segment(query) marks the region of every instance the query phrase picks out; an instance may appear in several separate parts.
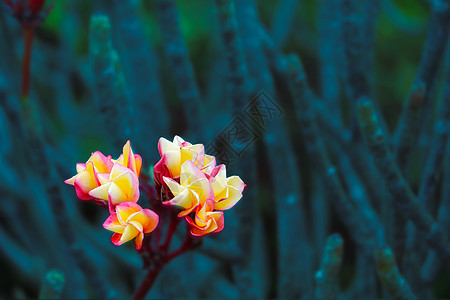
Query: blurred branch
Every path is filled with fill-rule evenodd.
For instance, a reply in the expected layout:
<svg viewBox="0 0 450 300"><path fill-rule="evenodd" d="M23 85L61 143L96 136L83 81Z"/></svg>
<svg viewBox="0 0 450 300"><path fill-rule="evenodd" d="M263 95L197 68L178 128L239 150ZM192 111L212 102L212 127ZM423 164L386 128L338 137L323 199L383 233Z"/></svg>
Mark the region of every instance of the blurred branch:
<svg viewBox="0 0 450 300"><path fill-rule="evenodd" d="M336 173L336 169L332 166L327 153L324 147L324 143L319 132L315 119L315 114L311 104L311 100L308 96L307 90L308 90L306 77L299 59L294 55L287 57L287 61L293 97L296 105L297 116L300 122L304 139L306 144L309 155L314 162L317 169L329 194L329 196L339 215L357 244L368 253L377 244L385 238L379 236L379 225L375 219L371 219L371 223L364 219L359 207L345 194L341 183Z"/></svg>
<svg viewBox="0 0 450 300"><path fill-rule="evenodd" d="M376 165L383 177L391 194L392 194L395 200L394 204L401 213L412 220L419 230L422 230L427 233L427 240L430 246L436 250L446 263L450 263L450 250L447 237L438 224L433 220L432 216L417 203L417 200L401 174L395 162L386 142L384 133L379 124L371 101L366 98L361 98L358 102L358 114L361 131L365 137L368 147L372 154Z"/></svg>
<svg viewBox="0 0 450 300"><path fill-rule="evenodd" d="M405 280L400 273L396 264L394 256L390 248L385 246L378 248L375 252L375 259L376 261L378 274L383 285L388 292L392 299L416 299L416 296L412 292L408 284Z"/></svg>
<svg viewBox="0 0 450 300"><path fill-rule="evenodd" d="M169 131L169 118L166 106L163 98L160 79L158 76L158 60L151 46L148 42L144 30L144 25L139 18L139 1L129 1L113 0L112 5L113 11L115 16L117 37L115 38L121 42L118 45L119 51L122 50L122 58L125 73L129 83L129 89L134 106L133 114L135 118L134 130L135 129L136 142L142 152L149 161L153 161L156 157L149 145L156 145L158 137L167 135Z"/></svg>
<svg viewBox="0 0 450 300"><path fill-rule="evenodd" d="M42 284L41 289L39 296L39 299L61 299L61 295L65 282L65 278L64 273L58 270L51 270L48 271Z"/></svg>
<svg viewBox="0 0 450 300"><path fill-rule="evenodd" d="M404 173L406 167L409 163L412 149L417 139L423 123L425 119L425 115L431 113L430 93L435 83L439 68L448 38L449 25L450 19L450 1L446 0L434 0L432 3L432 11L430 19L430 23L426 40L422 53L421 59L414 83L411 90L408 98L404 103L403 110L396 131L396 143L395 148L396 158L399 164L400 170Z"/></svg>
<svg viewBox="0 0 450 300"><path fill-rule="evenodd" d="M315 275L316 286L315 295L316 299L337 299L339 291L339 272L342 264L343 256L343 241L341 237L337 234L333 234L327 239L322 260L321 267Z"/></svg>
<svg viewBox="0 0 450 300"><path fill-rule="evenodd" d="M271 36L277 48L281 49L284 45L291 31L294 20L295 15L297 11L297 7L299 6L299 2L303 2L296 0L279 0L271 24Z"/></svg>
<svg viewBox="0 0 450 300"><path fill-rule="evenodd" d="M182 36L179 17L175 1L173 0L156 0L155 5L156 13L164 43L164 52L174 77L178 93L179 98L182 104L188 126L189 134L195 137L200 131L202 133L204 112L200 97L200 92L196 82L193 66L189 58L188 50Z"/></svg>
<svg viewBox="0 0 450 300"><path fill-rule="evenodd" d="M89 50L94 78L98 109L103 122L105 125L105 131L115 147L120 149L124 143L131 135L131 110L130 100L128 95L126 82L120 66L120 59L117 53L113 48L111 38L111 25L108 17L104 15L95 15L91 17L90 30Z"/></svg>

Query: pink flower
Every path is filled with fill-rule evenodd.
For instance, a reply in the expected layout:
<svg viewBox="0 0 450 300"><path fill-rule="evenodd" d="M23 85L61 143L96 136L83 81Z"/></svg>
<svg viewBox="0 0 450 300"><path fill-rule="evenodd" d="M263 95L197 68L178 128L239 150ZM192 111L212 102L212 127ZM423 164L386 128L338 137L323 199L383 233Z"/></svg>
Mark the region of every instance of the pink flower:
<svg viewBox="0 0 450 300"><path fill-rule="evenodd" d="M215 209L220 210L225 210L229 209L235 205L242 197L242 192L246 186L239 176L226 177L226 166L223 164L214 168L209 178L213 191L214 191Z"/></svg>
<svg viewBox="0 0 450 300"><path fill-rule="evenodd" d="M130 141L127 141L123 148L123 152L117 160L112 160L110 155L106 157L99 151L94 152L85 164L81 163L77 164L77 174L71 178L66 180L65 183L74 185L79 199L86 200L98 200L103 203L109 202L110 210L114 211L114 206L122 202L130 201L137 202L139 195L139 184L138 177L140 173L142 164L142 159L140 155L133 153L130 145Z"/></svg>
<svg viewBox="0 0 450 300"><path fill-rule="evenodd" d="M114 233L111 239L112 243L117 246L121 245L135 238L135 246L138 251L142 247L142 243L145 233L151 233L157 226L159 221L159 217L156 213L149 209L143 209L137 204L133 202L123 202L115 206L115 212L110 215L104 223L103 227L108 230L113 231Z"/></svg>
<svg viewBox="0 0 450 300"><path fill-rule="evenodd" d="M214 199L214 194L210 183L206 176L192 161L188 160L181 166L180 179L179 177L180 182L168 177L163 177L164 181L170 190L174 197L168 201L164 201L163 204L168 205L173 205L181 207L184 210L177 215L181 217L185 216L193 211L199 205L203 205L207 199Z"/></svg>
<svg viewBox="0 0 450 300"><path fill-rule="evenodd" d="M114 211L115 206L123 202L137 202L139 198L139 182L136 173L121 164L116 162L113 166L110 173L98 173L97 177L101 185L90 191L88 196L98 199L104 200L109 202L110 212Z"/></svg>
<svg viewBox="0 0 450 300"><path fill-rule="evenodd" d="M219 211L214 211L214 200L208 199L202 206L198 206L195 216L195 220L188 216L186 216L186 220L190 227L190 233L195 236L202 236L206 235L210 233L216 233L221 231L224 227L224 219L223 212Z"/></svg>
<svg viewBox="0 0 450 300"><path fill-rule="evenodd" d="M215 157L204 153L204 146L201 144L192 145L191 143L184 141L180 136L175 136L172 143L164 138L160 138L158 144L158 148L161 158L154 166L154 171L155 185L158 192L164 187L166 191L168 189L164 184L163 177L168 177L173 179L177 179L180 177L181 167L187 160L191 161L205 173L209 174L215 166Z"/></svg>
<svg viewBox="0 0 450 300"><path fill-rule="evenodd" d="M82 200L91 200L93 197L89 195L90 191L98 187L100 183L97 177L98 173L109 173L113 167L113 163L111 160L111 156L105 156L99 151L95 151L91 156L86 163L78 163L76 166L77 171L77 175L74 176L64 181L66 184L74 185L76 192L78 198Z"/></svg>

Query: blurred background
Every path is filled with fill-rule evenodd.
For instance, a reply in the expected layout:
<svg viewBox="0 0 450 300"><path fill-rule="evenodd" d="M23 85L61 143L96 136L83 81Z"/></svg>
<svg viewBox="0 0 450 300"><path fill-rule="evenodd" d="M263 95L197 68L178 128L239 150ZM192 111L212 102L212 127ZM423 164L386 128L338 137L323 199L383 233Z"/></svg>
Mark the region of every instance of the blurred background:
<svg viewBox="0 0 450 300"><path fill-rule="evenodd" d="M219 235L206 237L203 246L178 258L165 267L148 296L154 298L323 298L317 289L327 237L337 232L343 239L342 262L333 284L339 298L383 298L389 295L378 276L374 257L363 245L392 245L391 220L384 204L393 198L380 178L361 137L356 137L353 84L349 76L355 65L366 82L362 95L373 99L387 133L389 146L395 149L394 137L406 99L417 81L431 19L448 27L448 12L440 19L432 19L433 11L448 5L445 1L408 0L346 1L342 0L216 1L193 0L185 1L103 1L45 1L54 8L35 30L31 67L30 102L37 107L48 157L58 174L45 179L33 168L32 149L26 145L19 106L22 57L24 51L22 26L10 14L6 5L0 5L0 187L1 194L0 225L0 298L36 298L48 271L57 268L65 275L63 298L129 297L145 275L141 260L132 245L114 246L110 241L110 233L101 227L108 213L94 204L78 200L72 187L62 182L75 174L76 162L85 162L95 150L118 157L126 140L130 139L134 152L143 156L143 168L148 175L159 158L157 143L160 136L170 140L177 134L193 144L204 143L208 154L216 155L219 163L227 164L228 176L239 175L247 185L243 199L231 210L225 212L225 229ZM379 221L375 222L355 210L361 224L370 223L375 229L364 242L355 242L354 230L336 206L314 154L309 149L304 109L296 99L285 58L290 53L300 57L309 86L307 94L315 100L311 105L318 115L318 134L349 201L363 207ZM444 54L432 71L432 87L426 86L430 109L403 173L411 190L418 195L433 141L434 125L440 117L445 81ZM450 273L440 267L436 257L433 272L422 269L430 253L427 246L421 246L416 257L395 251L398 267L418 297L450 298ZM440 205L446 203L445 168L437 169L433 198L437 199L430 213L437 219ZM57 182L62 196L59 203L52 203L43 187L46 180ZM412 253L421 237L405 222L401 224L409 229L406 249ZM98 282L110 292L102 293L95 289ZM353 41L345 27L348 22L355 35ZM350 56L344 50L353 49ZM65 223L70 229L60 229Z"/></svg>

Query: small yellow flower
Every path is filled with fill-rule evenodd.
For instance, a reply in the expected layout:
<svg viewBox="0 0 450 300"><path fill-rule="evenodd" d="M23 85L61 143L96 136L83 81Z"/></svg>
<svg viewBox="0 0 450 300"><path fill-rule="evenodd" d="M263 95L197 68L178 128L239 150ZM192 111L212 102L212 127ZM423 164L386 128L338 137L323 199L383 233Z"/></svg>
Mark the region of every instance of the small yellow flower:
<svg viewBox="0 0 450 300"><path fill-rule="evenodd" d="M159 221L159 217L156 213L149 209L143 209L137 204L133 202L123 202L115 206L115 212L111 214L103 224L103 228L114 232L111 240L113 244L119 246L135 238L135 246L138 251L142 247L142 243L145 233L151 233L157 226Z"/></svg>
<svg viewBox="0 0 450 300"><path fill-rule="evenodd" d="M110 172L113 166L113 162L111 160L111 156L105 156L99 151L95 151L91 156L86 163L78 163L76 166L77 171L77 175L74 176L64 181L67 184L73 185L76 191L77 197L82 200L91 200L93 197L89 195L89 192L94 189L100 185L100 183L97 177L98 173L106 173Z"/></svg>

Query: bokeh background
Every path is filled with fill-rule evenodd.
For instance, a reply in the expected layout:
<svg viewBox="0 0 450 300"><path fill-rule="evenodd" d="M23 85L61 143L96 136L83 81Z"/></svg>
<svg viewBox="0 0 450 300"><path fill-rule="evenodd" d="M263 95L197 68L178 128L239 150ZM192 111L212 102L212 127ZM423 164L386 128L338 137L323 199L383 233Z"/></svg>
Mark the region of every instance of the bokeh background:
<svg viewBox="0 0 450 300"><path fill-rule="evenodd" d="M110 233L101 226L108 213L94 204L78 201L72 187L62 183L76 172L75 163L87 161L92 151L99 150L116 158L121 152L121 146L130 138L134 152L142 155L145 171L150 173L159 156L156 143L161 136L171 140L176 133L190 142L205 144L207 150L228 166L228 175L238 174L248 185L239 204L225 214L225 230L216 236L206 237L202 247L171 262L163 271L148 296L158 298L317 298L316 272L320 269L326 238L336 232L343 238L343 261L337 276L340 298L381 298L389 296L379 279L373 254L358 241L344 219L353 217L340 213L314 155L308 149L301 107L291 92L290 78L284 55L294 53L301 59L318 115L322 116L318 132L348 199L375 214L378 223L359 215L361 226L377 224L373 247L396 244L385 203L393 198L374 166L355 122L353 83L346 76L356 64L367 83L363 96L373 99L388 134L388 145L395 150L394 138L405 101L418 80L433 9L442 9L443 45L447 45L448 1L410 0L342 1L338 0L220 1L193 0L185 1L107 1L46 1L54 6L47 18L35 31L31 68L31 100L39 112L48 154L58 173L56 177L42 179L34 169L30 154L34 150L25 144L19 105L23 38L21 25L0 4L0 189L1 193L0 226L0 298L37 297L47 271L57 267L66 277L62 298L100 298L87 272L80 269L79 252L111 290L110 297L126 298L135 290L145 273L140 259L131 245L116 247L110 242ZM445 101L445 50L431 72L427 93L427 116L421 124L420 136L411 144L408 163L402 171L410 189L417 195L420 191L427 161L434 143L434 129ZM402 226L408 229L405 249L397 263L416 296L450 298L450 274L436 258L431 272L423 269L431 253L428 246L414 248L423 238L406 220ZM431 214L437 219L440 207L447 203L448 158L444 155L436 169ZM43 186L43 180L58 180L63 197L61 214L56 216ZM355 28L355 62L345 56L346 22ZM73 244L68 244L56 219L62 216L74 231ZM91 22L93 17L108 20L110 25ZM448 221L445 215L439 219L448 233Z"/></svg>

